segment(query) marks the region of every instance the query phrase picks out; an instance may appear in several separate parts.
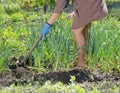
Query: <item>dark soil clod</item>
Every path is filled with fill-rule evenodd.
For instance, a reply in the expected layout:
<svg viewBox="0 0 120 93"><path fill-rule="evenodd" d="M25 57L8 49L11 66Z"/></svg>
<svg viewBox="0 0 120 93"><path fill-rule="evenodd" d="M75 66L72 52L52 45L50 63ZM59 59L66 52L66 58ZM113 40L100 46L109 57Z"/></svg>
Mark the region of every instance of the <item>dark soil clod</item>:
<svg viewBox="0 0 120 93"><path fill-rule="evenodd" d="M40 84L44 84L47 80L51 81L53 83L60 81L65 84L69 84L71 81L70 82L71 76L75 76L75 82L79 83L90 82L95 82L95 83L104 81L105 79L108 83L109 81L113 81L117 82L120 81L120 73L117 73L117 71L115 75L115 73L108 75L103 72L102 74L100 70L97 71L97 74L95 74L95 71L93 75L89 70L75 70L65 71L51 72L40 74L38 72L32 71L30 69L23 67L19 67L15 69L10 71L6 71L2 73L0 73L0 87L6 86L10 86L11 84L18 85L31 84L35 84L35 82L39 82Z"/></svg>
<svg viewBox="0 0 120 93"><path fill-rule="evenodd" d="M71 76L75 76L76 80L74 81L78 82L91 81L93 80L90 78L90 72L89 71L79 70L73 70L71 71L70 71L66 72L68 71L64 72L50 72L45 74L41 74L36 77L35 76L35 80L45 82L47 80L52 80L50 81L54 82L60 81L66 84L70 83Z"/></svg>

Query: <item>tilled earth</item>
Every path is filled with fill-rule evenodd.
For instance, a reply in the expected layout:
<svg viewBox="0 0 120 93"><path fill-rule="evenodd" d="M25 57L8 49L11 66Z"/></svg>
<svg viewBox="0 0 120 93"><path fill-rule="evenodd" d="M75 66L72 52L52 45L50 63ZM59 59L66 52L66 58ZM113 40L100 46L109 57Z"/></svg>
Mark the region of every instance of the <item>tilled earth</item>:
<svg viewBox="0 0 120 93"><path fill-rule="evenodd" d="M71 76L75 76L75 80L77 83L77 84L86 89L84 90L88 91L91 90L93 86L97 86L100 90L104 90L104 92L110 88L110 87L115 86L117 87L118 85L120 88L120 72L116 72L114 71L110 74L103 72L100 68L96 68L93 70L75 70L63 71L49 72L39 73L36 71L24 66L25 65L19 65L21 66L16 65L16 58L14 58L10 60L10 63L15 63L11 65L7 65L9 66L9 70L0 73L0 88L3 87L9 86L13 84L17 86L19 85L32 84L33 86L37 83L35 82L39 82L40 85L42 85L48 80L49 80L53 83L60 81L64 83L65 84L69 84L70 82ZM28 63L27 65L29 65Z"/></svg>
<svg viewBox="0 0 120 93"><path fill-rule="evenodd" d="M86 70L77 71L79 70L64 71L52 72L51 72L39 74L39 73L35 71L30 71L32 70L22 67L20 67L16 69L11 71L12 70L3 72L0 75L0 87L9 86L12 84L19 85L29 84L29 83L34 85L36 81L40 83L40 85L44 84L47 80L51 80L49 81L54 82L60 81L64 83L65 84L71 83L70 82L70 78L71 76L75 76L77 84L78 84L82 87L89 91L90 90L91 90L93 86L99 86L97 87L101 90L104 90L104 92L108 89L113 86L120 86L120 73L118 72L116 72L109 74L104 73L101 69L97 69L91 72L92 71Z"/></svg>

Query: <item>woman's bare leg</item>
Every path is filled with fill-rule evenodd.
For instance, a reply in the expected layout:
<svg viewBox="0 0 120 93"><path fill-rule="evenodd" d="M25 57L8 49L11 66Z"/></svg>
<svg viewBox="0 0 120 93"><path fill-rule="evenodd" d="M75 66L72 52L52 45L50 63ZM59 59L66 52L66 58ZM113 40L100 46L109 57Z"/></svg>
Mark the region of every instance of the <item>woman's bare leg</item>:
<svg viewBox="0 0 120 93"><path fill-rule="evenodd" d="M82 69L86 67L86 59L85 61L86 54L86 50L85 49L88 35L88 30L90 26L90 24L87 25L82 27L78 29L72 30L72 31L76 45L76 46L78 49L78 62L76 67L74 68L77 69Z"/></svg>
<svg viewBox="0 0 120 93"><path fill-rule="evenodd" d="M91 26L91 23L90 23L86 25L83 31L84 36L86 41L88 40L88 36L89 30Z"/></svg>

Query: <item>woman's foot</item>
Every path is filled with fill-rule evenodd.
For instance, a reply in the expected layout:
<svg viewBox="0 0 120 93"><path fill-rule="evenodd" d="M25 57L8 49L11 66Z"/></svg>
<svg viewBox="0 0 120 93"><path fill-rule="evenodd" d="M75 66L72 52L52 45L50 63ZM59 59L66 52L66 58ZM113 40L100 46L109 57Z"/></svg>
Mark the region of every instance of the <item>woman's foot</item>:
<svg viewBox="0 0 120 93"><path fill-rule="evenodd" d="M87 68L87 64L86 66L85 62L80 63L82 62L78 62L78 55L72 62L73 67L72 68L73 70L77 70L86 69Z"/></svg>
<svg viewBox="0 0 120 93"><path fill-rule="evenodd" d="M87 68L87 65L85 64L79 64L79 62L76 66L71 69L72 70L83 70Z"/></svg>

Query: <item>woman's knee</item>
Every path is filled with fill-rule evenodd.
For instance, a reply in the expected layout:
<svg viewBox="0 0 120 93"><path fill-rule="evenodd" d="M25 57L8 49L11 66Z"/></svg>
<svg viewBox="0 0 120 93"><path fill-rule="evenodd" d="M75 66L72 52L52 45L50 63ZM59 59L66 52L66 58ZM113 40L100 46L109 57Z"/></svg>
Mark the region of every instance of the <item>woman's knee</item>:
<svg viewBox="0 0 120 93"><path fill-rule="evenodd" d="M81 34L83 31L85 27L84 25L83 27L81 27L77 29L71 29L72 33L75 34Z"/></svg>

